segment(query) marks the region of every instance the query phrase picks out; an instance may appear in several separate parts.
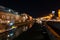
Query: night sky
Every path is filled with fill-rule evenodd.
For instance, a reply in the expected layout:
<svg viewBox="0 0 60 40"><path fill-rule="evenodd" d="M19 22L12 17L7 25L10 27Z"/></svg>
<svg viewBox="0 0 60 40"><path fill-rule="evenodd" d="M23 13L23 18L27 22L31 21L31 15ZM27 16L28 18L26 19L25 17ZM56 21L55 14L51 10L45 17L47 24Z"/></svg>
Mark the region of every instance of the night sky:
<svg viewBox="0 0 60 40"><path fill-rule="evenodd" d="M52 10L56 10L60 8L60 1L59 1L55 0L57 1L53 0L55 1L51 0L53 1L49 0L51 1L47 0L49 1L45 0L9 0L11 1L7 0L9 1L6 0L2 1L4 0L0 1L0 5L10 8L17 11L21 13L24 12L25 12L34 17L37 17L49 14Z"/></svg>

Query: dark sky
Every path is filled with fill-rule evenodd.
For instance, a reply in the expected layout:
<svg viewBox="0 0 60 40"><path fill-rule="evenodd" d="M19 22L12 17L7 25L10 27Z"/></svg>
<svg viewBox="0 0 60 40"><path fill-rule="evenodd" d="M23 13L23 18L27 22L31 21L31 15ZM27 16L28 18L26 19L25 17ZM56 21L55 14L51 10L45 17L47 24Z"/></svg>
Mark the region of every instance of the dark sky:
<svg viewBox="0 0 60 40"><path fill-rule="evenodd" d="M52 1L50 0L51 1L47 0L49 1L45 0L9 0L11 1L7 0L9 1L6 0L2 1L4 0L0 1L0 5L13 9L20 12L21 13L22 12L26 12L33 16L34 17L43 16L41 15L46 15L52 11L52 10L56 10L60 8L60 1L55 0L57 1L53 0Z"/></svg>

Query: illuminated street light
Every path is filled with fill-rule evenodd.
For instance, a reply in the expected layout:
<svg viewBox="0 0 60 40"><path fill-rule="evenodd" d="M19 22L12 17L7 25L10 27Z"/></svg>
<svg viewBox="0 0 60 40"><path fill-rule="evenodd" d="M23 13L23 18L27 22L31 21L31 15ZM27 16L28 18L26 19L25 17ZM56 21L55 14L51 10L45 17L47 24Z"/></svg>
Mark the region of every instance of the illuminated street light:
<svg viewBox="0 0 60 40"><path fill-rule="evenodd" d="M56 13L54 12L56 11L52 11L52 14Z"/></svg>
<svg viewBox="0 0 60 40"><path fill-rule="evenodd" d="M7 21L7 23L10 23L10 21Z"/></svg>
<svg viewBox="0 0 60 40"><path fill-rule="evenodd" d="M12 23L10 23L10 26L14 24Z"/></svg>
<svg viewBox="0 0 60 40"><path fill-rule="evenodd" d="M11 12L11 9L7 10L10 12Z"/></svg>
<svg viewBox="0 0 60 40"><path fill-rule="evenodd" d="M10 37L10 35L7 35L7 37Z"/></svg>

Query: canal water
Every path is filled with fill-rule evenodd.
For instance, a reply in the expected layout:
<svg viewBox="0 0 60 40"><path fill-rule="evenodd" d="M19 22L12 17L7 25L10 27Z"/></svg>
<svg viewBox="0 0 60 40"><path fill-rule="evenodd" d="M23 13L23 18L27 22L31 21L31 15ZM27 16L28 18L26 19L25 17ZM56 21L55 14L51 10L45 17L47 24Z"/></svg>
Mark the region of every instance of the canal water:
<svg viewBox="0 0 60 40"><path fill-rule="evenodd" d="M40 25L41 24L34 23L33 27L30 29L29 29L21 34L16 38L13 40L50 40L49 35L48 37L48 33L45 27Z"/></svg>

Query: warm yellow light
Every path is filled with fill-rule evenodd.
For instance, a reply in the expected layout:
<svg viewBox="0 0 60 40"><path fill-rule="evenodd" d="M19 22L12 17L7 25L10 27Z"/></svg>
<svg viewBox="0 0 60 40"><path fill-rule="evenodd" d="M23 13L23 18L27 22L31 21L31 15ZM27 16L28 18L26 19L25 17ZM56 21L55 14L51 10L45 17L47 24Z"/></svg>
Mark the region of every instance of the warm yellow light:
<svg viewBox="0 0 60 40"><path fill-rule="evenodd" d="M50 16L44 16L46 17L42 17L45 18L50 18Z"/></svg>
<svg viewBox="0 0 60 40"><path fill-rule="evenodd" d="M48 15L51 17L53 17L53 15L51 14Z"/></svg>
<svg viewBox="0 0 60 40"><path fill-rule="evenodd" d="M7 21L7 23L10 23L10 21Z"/></svg>
<svg viewBox="0 0 60 40"><path fill-rule="evenodd" d="M14 26L12 26L12 29L17 28Z"/></svg>
<svg viewBox="0 0 60 40"><path fill-rule="evenodd" d="M58 17L60 17L60 8L58 11Z"/></svg>

